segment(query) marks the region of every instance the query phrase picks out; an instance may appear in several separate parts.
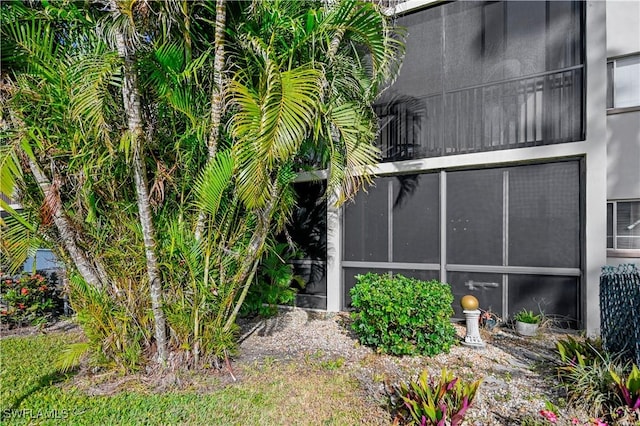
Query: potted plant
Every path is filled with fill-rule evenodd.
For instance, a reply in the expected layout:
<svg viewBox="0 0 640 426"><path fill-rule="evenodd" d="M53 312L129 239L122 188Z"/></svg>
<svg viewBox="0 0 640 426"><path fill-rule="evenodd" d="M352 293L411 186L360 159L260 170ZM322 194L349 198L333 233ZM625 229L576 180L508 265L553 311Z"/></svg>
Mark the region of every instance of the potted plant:
<svg viewBox="0 0 640 426"><path fill-rule="evenodd" d="M542 314L534 314L533 311L529 311L524 308L514 316L515 325L515 329L518 334L525 336L534 336L542 320Z"/></svg>

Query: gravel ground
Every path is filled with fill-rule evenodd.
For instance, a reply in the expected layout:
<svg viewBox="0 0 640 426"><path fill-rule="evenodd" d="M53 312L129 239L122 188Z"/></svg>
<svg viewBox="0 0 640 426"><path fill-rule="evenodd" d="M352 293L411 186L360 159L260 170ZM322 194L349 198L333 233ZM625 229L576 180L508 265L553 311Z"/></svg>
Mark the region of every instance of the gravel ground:
<svg viewBox="0 0 640 426"><path fill-rule="evenodd" d="M393 385L417 376L425 368L433 375L439 376L441 369L446 367L465 380L483 379L473 406L468 411L463 425L544 425L530 420L542 420L539 411L545 408L545 403L549 401L560 407L560 425L570 424L568 420L575 416L587 423L590 415L566 407L557 388L557 383L551 362L556 358L553 352L556 340L567 335L544 328L535 338L523 338L507 328L497 328L493 331L481 330L486 347L480 350L456 344L449 353L431 357L397 357L378 354L370 348L362 346L349 328L349 316L343 313L333 314L296 309L283 311L279 316L265 320L243 321L239 356L233 360L234 368L241 372L243 365L266 364L275 360L282 362L303 362L310 359L316 362L328 362L356 377L370 400L380 406L387 406ZM68 332L78 329L72 322L63 321L46 328L32 327L0 331L0 337L11 335L32 335L50 332ZM89 380L92 389L99 388L90 377L79 375L76 381ZM457 335L462 340L465 334L465 327L455 324ZM226 382L232 380L223 368L219 376ZM389 420L380 418L373 424L388 424ZM113 393L116 386L109 382L107 391ZM363 423L372 424L367 419Z"/></svg>
<svg viewBox="0 0 640 426"><path fill-rule="evenodd" d="M416 376L424 367L433 375L439 375L442 368L447 367L466 380L483 379L473 406L467 413L464 425L519 425L526 418L542 420L538 411L545 408L546 401L562 406L562 400L556 388L557 382L549 361L555 359L553 352L556 340L567 335L547 329L542 330L537 337L531 338L520 337L507 328L499 328L492 331L482 330L482 337L486 344L486 348L478 349L457 345L447 354L441 354L435 357L396 357L378 354L369 348L361 346L348 327L349 318L346 314L328 314L297 310L283 312L275 318L244 324L240 355L235 361L239 363L260 363L267 359L291 360L312 356L327 361L341 360L341 365L357 377L369 397L382 404L387 400L392 385ZM586 422L589 417L586 413L572 411L565 407L560 410L561 418L569 419L574 415ZM460 340L464 337L465 327L456 324L456 330Z"/></svg>

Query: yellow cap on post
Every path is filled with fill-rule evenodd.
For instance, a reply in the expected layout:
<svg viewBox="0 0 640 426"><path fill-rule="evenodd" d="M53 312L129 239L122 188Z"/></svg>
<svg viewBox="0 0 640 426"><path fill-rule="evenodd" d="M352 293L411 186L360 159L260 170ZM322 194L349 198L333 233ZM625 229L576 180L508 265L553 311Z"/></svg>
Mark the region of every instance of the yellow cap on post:
<svg viewBox="0 0 640 426"><path fill-rule="evenodd" d="M463 309L469 311L477 310L479 306L479 303L477 298L471 295L466 295L461 298L460 304Z"/></svg>

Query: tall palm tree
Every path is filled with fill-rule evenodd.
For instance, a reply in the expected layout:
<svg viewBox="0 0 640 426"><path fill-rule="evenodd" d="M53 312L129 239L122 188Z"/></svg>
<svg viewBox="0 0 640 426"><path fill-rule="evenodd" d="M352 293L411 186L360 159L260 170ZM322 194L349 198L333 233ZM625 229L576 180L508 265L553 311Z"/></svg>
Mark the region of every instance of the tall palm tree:
<svg viewBox="0 0 640 426"><path fill-rule="evenodd" d="M73 34L59 22L51 19L42 19L42 15L16 4L3 5L3 77L7 83L7 96L3 96L3 114L11 124L5 131L4 143L0 148L0 159L2 179L1 192L8 196L15 194L17 190L22 189L23 198L30 197L39 208L41 218L45 225L38 228L45 241L59 240L58 253L68 258L87 282L97 288L106 287L109 282L100 259L92 258L84 248L73 220L65 211L60 188L65 184L60 173L64 149L73 148L74 132L64 126L70 119L64 108L77 102L70 90L79 72L91 69L96 72L92 82L98 85L107 83L112 76L111 62L113 58L106 54L99 62L96 56L102 54L91 38L85 39L84 52L74 46ZM98 122L104 119L102 105L109 100L92 98L96 103L91 104L95 109L89 118ZM58 151L56 157L48 157L43 153L54 148ZM73 6L68 12L69 16L81 17ZM27 252L22 252L14 266L19 266ZM35 232L36 228L22 221L23 226ZM24 172L30 173L32 181L25 181ZM11 212L11 208L0 200L1 207ZM28 184L35 186L35 191L25 191ZM63 42L60 36L61 29L68 38ZM10 71L20 71L11 77ZM15 69L4 68L13 65ZM13 212L16 219L21 217Z"/></svg>
<svg viewBox="0 0 640 426"><path fill-rule="evenodd" d="M236 63L235 73L229 85L228 101L234 111L228 126L234 142L232 149L237 167L237 192L246 207L256 212L258 222L249 245L249 250L235 277L240 284L252 279L284 189L278 171L291 166L300 155L305 142L316 150L327 152L329 171L328 191L337 191L339 202L351 197L368 177L367 170L378 158L378 150L373 144L378 122L371 105L385 81L393 78L403 46L395 37L376 5L348 0L336 2L318 3L311 7L287 1L255 2L249 15L236 31L236 57L243 59ZM242 302L248 288L246 283L240 297ZM234 320L239 304L227 323Z"/></svg>
<svg viewBox="0 0 640 426"><path fill-rule="evenodd" d="M108 6L117 53L123 62L122 100L126 117L128 133L122 137L128 139L132 156L132 164L139 217L142 230L146 260L146 265L154 323L158 360L160 364L166 365L168 356L165 315L163 309L163 294L158 261L156 254L156 233L151 211L149 192L149 185L144 161L145 151L145 133L143 124L140 88L138 81L138 70L135 62L137 58L137 37L144 37L138 34L133 17L136 11L134 2L118 2L110 0Z"/></svg>
<svg viewBox="0 0 640 426"><path fill-rule="evenodd" d="M3 193L9 194L19 187L25 208L44 219L38 228L30 228L59 250L64 260L91 286L102 289L98 300L110 300L106 314L116 323L125 317L121 327L94 334L103 346L119 340L112 330L125 330L134 352L155 342L159 362L165 363L171 348L191 348L196 364L201 355L226 356L233 344L234 321L254 276L269 236L288 221L293 203L291 187L297 166L309 155L321 158L320 165L329 169L329 190L346 200L366 179L366 167L376 161L375 135L376 120L370 105L386 78L391 78L400 49L383 15L374 5L352 0L325 2L257 1L250 3L213 2L106 0L99 4L76 4L67 10L48 3L32 8L2 5L3 18L10 13L16 19L3 21L2 35L3 51L3 67L10 63L11 84L5 110L11 113L10 137L0 146L0 173ZM119 343L104 353L116 358L123 345ZM153 326L146 317L149 306L154 316Z"/></svg>

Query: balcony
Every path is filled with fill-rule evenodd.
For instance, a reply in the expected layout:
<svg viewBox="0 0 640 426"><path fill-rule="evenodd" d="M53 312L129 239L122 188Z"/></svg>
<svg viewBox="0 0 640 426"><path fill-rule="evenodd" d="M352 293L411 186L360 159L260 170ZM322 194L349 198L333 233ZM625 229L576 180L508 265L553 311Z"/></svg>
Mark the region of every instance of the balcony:
<svg viewBox="0 0 640 426"><path fill-rule="evenodd" d="M383 161L394 161L553 144L584 140L584 118L583 64L558 70L462 88L420 98L409 98L405 96L374 107L380 121L378 144L382 151Z"/></svg>

